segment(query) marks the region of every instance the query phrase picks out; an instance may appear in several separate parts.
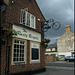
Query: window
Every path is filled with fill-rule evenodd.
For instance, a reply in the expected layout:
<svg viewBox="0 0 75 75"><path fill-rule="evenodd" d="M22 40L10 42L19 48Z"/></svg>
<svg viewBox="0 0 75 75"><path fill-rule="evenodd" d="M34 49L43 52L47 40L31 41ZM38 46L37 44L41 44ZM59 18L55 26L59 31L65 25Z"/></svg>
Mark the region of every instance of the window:
<svg viewBox="0 0 75 75"><path fill-rule="evenodd" d="M55 47L56 48L51 48L51 52L57 52L57 48Z"/></svg>
<svg viewBox="0 0 75 75"><path fill-rule="evenodd" d="M27 13L27 23L26 21L27 24L25 25L30 26L30 15L31 14Z"/></svg>
<svg viewBox="0 0 75 75"><path fill-rule="evenodd" d="M34 29L34 27L35 21L34 23L35 19L33 15L31 17L31 24Z"/></svg>
<svg viewBox="0 0 75 75"><path fill-rule="evenodd" d="M26 12L23 10L21 10L21 23L24 24L26 23Z"/></svg>
<svg viewBox="0 0 75 75"><path fill-rule="evenodd" d="M55 51L55 48L52 48L52 51Z"/></svg>
<svg viewBox="0 0 75 75"><path fill-rule="evenodd" d="M36 42L31 42L31 47L30 52L31 56L30 54L31 58L30 56L31 60L30 58L31 61L29 62L34 63L39 63L40 61L40 44Z"/></svg>
<svg viewBox="0 0 75 75"><path fill-rule="evenodd" d="M21 19L20 23L30 27L33 28L35 28L35 16L22 9L21 10Z"/></svg>
<svg viewBox="0 0 75 75"><path fill-rule="evenodd" d="M18 40L14 39L13 42L13 64L25 64L25 41Z"/></svg>
<svg viewBox="0 0 75 75"><path fill-rule="evenodd" d="M32 48L32 60L36 60L39 59L39 49L35 48Z"/></svg>
<svg viewBox="0 0 75 75"><path fill-rule="evenodd" d="M46 51L51 51L51 49L46 49Z"/></svg>

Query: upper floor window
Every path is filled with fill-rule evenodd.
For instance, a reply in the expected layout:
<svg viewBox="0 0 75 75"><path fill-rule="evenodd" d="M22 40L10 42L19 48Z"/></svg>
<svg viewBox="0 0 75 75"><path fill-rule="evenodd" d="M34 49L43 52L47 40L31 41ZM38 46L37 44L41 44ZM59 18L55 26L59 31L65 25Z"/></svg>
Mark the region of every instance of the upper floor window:
<svg viewBox="0 0 75 75"><path fill-rule="evenodd" d="M33 28L35 28L35 16L22 9L21 10L21 18L20 23L30 27Z"/></svg>

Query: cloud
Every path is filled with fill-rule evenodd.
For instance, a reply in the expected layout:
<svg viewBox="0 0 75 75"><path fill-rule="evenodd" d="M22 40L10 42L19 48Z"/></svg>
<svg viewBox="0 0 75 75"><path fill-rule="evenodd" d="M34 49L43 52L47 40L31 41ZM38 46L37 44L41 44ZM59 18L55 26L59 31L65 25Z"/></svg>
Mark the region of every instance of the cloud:
<svg viewBox="0 0 75 75"><path fill-rule="evenodd" d="M49 38L52 39L58 39L60 37L58 36L59 37Z"/></svg>
<svg viewBox="0 0 75 75"><path fill-rule="evenodd" d="M55 39L57 37L61 36L65 31L65 25L69 24L71 27L72 33L74 30L74 0L69 0L69 3L68 0L36 0L43 14L47 21L48 20L51 18L52 18L56 21L59 21L61 24L61 26L59 30L53 30L52 28L46 32L45 33L45 37L49 39L49 38L52 39L52 43L53 42L56 40L53 41L53 39Z"/></svg>

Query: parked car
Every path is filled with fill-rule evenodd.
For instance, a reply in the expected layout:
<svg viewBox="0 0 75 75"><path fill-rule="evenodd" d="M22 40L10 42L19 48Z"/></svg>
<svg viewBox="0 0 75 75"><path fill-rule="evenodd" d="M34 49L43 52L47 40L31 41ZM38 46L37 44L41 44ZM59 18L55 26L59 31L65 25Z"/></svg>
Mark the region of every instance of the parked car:
<svg viewBox="0 0 75 75"><path fill-rule="evenodd" d="M75 63L75 56L66 56L65 59L65 61L70 61L68 62L74 61Z"/></svg>

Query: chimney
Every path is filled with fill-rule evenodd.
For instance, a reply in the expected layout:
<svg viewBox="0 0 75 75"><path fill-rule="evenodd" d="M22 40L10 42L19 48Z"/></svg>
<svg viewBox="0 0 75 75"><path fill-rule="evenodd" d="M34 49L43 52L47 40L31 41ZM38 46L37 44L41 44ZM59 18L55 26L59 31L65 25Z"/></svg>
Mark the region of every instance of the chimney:
<svg viewBox="0 0 75 75"><path fill-rule="evenodd" d="M71 26L69 25L65 25L65 32L71 32Z"/></svg>

